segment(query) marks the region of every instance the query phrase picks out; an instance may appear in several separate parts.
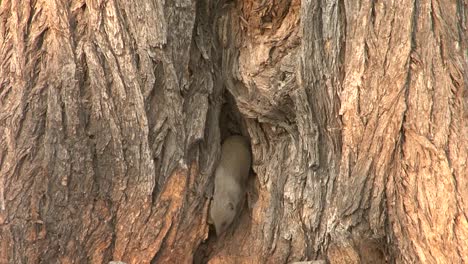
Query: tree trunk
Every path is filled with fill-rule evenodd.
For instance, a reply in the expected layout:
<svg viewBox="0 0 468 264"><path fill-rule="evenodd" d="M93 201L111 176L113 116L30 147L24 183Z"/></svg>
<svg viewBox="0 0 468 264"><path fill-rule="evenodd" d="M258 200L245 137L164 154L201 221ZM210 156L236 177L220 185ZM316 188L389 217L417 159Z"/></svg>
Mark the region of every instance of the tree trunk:
<svg viewBox="0 0 468 264"><path fill-rule="evenodd" d="M241 0L37 1L0 0L0 263L107 263L112 260L130 263L286 263L317 260L322 263L468 263L468 4L464 1L390 1L276 0L254 1ZM229 134L243 134L250 139L254 161L244 210L225 235L217 237L206 222L221 142Z"/></svg>

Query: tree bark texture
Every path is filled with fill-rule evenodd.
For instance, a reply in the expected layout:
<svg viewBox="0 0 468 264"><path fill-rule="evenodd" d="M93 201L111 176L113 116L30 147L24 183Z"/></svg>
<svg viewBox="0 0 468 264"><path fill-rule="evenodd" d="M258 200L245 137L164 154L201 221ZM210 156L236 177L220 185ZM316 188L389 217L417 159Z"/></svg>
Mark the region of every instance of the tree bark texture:
<svg viewBox="0 0 468 264"><path fill-rule="evenodd" d="M308 0L246 0L34 1L2 0L0 10L0 263L107 263L112 260L133 263L288 263L314 260L318 263L468 263L468 3L463 0L364 1ZM254 162L245 206L240 216L226 234L216 238L206 221L221 140L234 132L250 138Z"/></svg>

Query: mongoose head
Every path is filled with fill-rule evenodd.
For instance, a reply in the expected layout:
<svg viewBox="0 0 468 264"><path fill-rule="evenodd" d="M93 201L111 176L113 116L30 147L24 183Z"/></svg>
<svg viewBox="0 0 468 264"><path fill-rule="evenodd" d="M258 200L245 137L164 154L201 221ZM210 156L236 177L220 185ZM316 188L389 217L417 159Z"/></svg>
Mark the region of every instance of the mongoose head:
<svg viewBox="0 0 468 264"><path fill-rule="evenodd" d="M231 200L227 199L217 199L214 196L210 209L210 214L211 220L214 224L217 236L219 236L226 231L226 230L230 225L233 221L236 215L237 211L237 203Z"/></svg>

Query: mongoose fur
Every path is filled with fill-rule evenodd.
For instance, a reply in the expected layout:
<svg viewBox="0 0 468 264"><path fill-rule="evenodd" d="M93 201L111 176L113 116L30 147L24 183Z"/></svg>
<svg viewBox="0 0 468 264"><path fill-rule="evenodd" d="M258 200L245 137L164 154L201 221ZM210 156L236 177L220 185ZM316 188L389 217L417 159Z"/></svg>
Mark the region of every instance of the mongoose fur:
<svg viewBox="0 0 468 264"><path fill-rule="evenodd" d="M251 156L247 139L241 136L231 136L226 139L222 145L221 150L221 156L219 164L215 172L215 178L214 193L210 208L210 216L211 220L214 224L217 236L220 236L231 224L241 208L241 202L244 198L246 185L251 164Z"/></svg>

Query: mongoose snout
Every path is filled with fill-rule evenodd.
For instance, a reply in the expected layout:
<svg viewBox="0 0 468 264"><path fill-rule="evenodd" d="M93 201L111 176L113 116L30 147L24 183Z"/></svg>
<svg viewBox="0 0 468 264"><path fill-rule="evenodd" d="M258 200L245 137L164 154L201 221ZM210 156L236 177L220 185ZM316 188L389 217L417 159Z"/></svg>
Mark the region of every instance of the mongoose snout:
<svg viewBox="0 0 468 264"><path fill-rule="evenodd" d="M245 194L246 182L248 177L251 164L251 154L248 140L241 136L231 136L226 139L222 145L221 150L221 156L219 164L215 172L215 183L213 199L210 208L210 216L211 220L214 224L217 236L221 235L231 224L242 207L241 202Z"/></svg>

